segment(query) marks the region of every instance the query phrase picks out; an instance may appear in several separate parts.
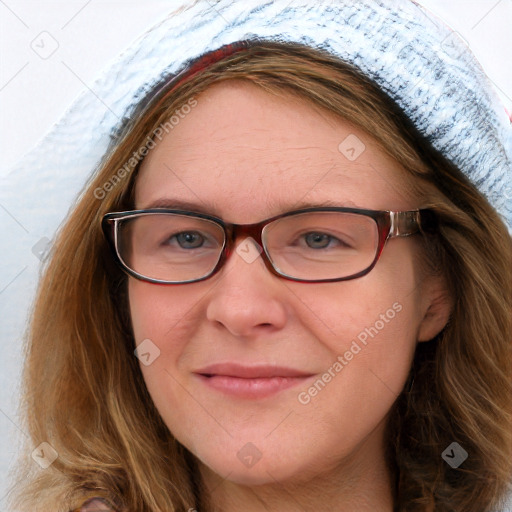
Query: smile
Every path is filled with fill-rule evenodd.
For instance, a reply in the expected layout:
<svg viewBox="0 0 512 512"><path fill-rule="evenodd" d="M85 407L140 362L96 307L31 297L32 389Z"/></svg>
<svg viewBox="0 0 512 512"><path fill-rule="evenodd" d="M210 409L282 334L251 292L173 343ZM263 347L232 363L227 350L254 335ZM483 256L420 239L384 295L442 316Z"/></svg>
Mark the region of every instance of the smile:
<svg viewBox="0 0 512 512"><path fill-rule="evenodd" d="M252 399L259 399L268 397L297 385L302 384L315 374L282 367L268 366L247 367L236 364L211 365L195 373L202 383L210 388L239 398Z"/></svg>

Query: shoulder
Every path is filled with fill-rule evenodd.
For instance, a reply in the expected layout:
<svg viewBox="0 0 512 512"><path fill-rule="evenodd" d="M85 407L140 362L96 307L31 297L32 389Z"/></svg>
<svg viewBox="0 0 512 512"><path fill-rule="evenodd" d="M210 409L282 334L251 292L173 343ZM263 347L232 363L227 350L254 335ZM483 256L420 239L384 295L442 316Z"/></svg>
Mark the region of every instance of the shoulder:
<svg viewBox="0 0 512 512"><path fill-rule="evenodd" d="M71 512L117 512L108 505L106 501L98 497L94 497L96 498L91 498L84 502L81 507Z"/></svg>

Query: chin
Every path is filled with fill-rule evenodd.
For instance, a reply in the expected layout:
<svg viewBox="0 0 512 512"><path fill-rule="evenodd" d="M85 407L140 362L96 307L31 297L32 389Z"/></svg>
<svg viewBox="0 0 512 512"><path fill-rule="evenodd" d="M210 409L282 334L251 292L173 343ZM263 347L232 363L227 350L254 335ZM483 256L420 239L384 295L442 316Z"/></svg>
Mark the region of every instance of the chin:
<svg viewBox="0 0 512 512"><path fill-rule="evenodd" d="M244 486L261 486L271 484L288 480L293 478L296 473L292 468L284 468L272 465L259 465L263 463L260 461L257 465L251 468L244 468L234 464L229 465L227 464L211 465L207 466L209 470L232 483Z"/></svg>
<svg viewBox="0 0 512 512"><path fill-rule="evenodd" d="M238 457L240 451L234 457L227 460L226 453L217 453L200 459L201 463L210 471L235 484L249 486L259 486L287 482L299 484L308 482L317 474L328 469L308 457L302 464L298 464L297 454L290 453L288 457L277 457L275 449L270 451L269 457L262 454L260 459L256 462L248 460L246 465L241 461L246 453L250 453L250 447ZM321 457L325 464L325 457Z"/></svg>

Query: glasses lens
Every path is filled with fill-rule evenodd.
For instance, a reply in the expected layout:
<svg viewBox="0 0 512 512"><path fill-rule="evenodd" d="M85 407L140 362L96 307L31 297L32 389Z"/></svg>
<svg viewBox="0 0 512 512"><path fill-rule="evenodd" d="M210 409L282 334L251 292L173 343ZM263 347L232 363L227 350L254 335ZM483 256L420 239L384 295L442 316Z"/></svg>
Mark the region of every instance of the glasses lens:
<svg viewBox="0 0 512 512"><path fill-rule="evenodd" d="M263 232L263 239L267 249L267 254L277 270L286 275L294 278L308 280L337 279L354 275L365 270L371 266L377 254L379 240L378 227L375 220L365 215L340 212L311 212L281 218L266 226Z"/></svg>
<svg viewBox="0 0 512 512"><path fill-rule="evenodd" d="M157 280L178 282L198 279L210 273L217 264L224 245L224 232L221 226L206 219L177 214L164 214L152 213L124 219L118 223L118 248L119 256L126 266L142 276Z"/></svg>

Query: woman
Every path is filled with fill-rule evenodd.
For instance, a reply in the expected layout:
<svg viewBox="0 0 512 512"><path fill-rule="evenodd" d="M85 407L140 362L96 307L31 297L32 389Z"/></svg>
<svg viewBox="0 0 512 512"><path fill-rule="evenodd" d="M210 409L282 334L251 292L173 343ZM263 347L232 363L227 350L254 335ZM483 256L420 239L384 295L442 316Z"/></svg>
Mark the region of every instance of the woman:
<svg viewBox="0 0 512 512"><path fill-rule="evenodd" d="M378 2L292 5L287 2L243 4L218 3L219 19L201 2L173 18L182 30L168 36L179 49L192 38L196 47L182 55L175 71L164 73L120 127L94 176L60 231L40 285L31 327L25 377L27 427L35 443L46 441L57 455L47 469L29 481L16 501L24 510L229 511L235 510L440 511L490 511L502 508L512 473L511 331L512 275L510 179L510 131L470 53L453 41L443 54L438 45L450 34L414 4L404 0L390 6Z"/></svg>

